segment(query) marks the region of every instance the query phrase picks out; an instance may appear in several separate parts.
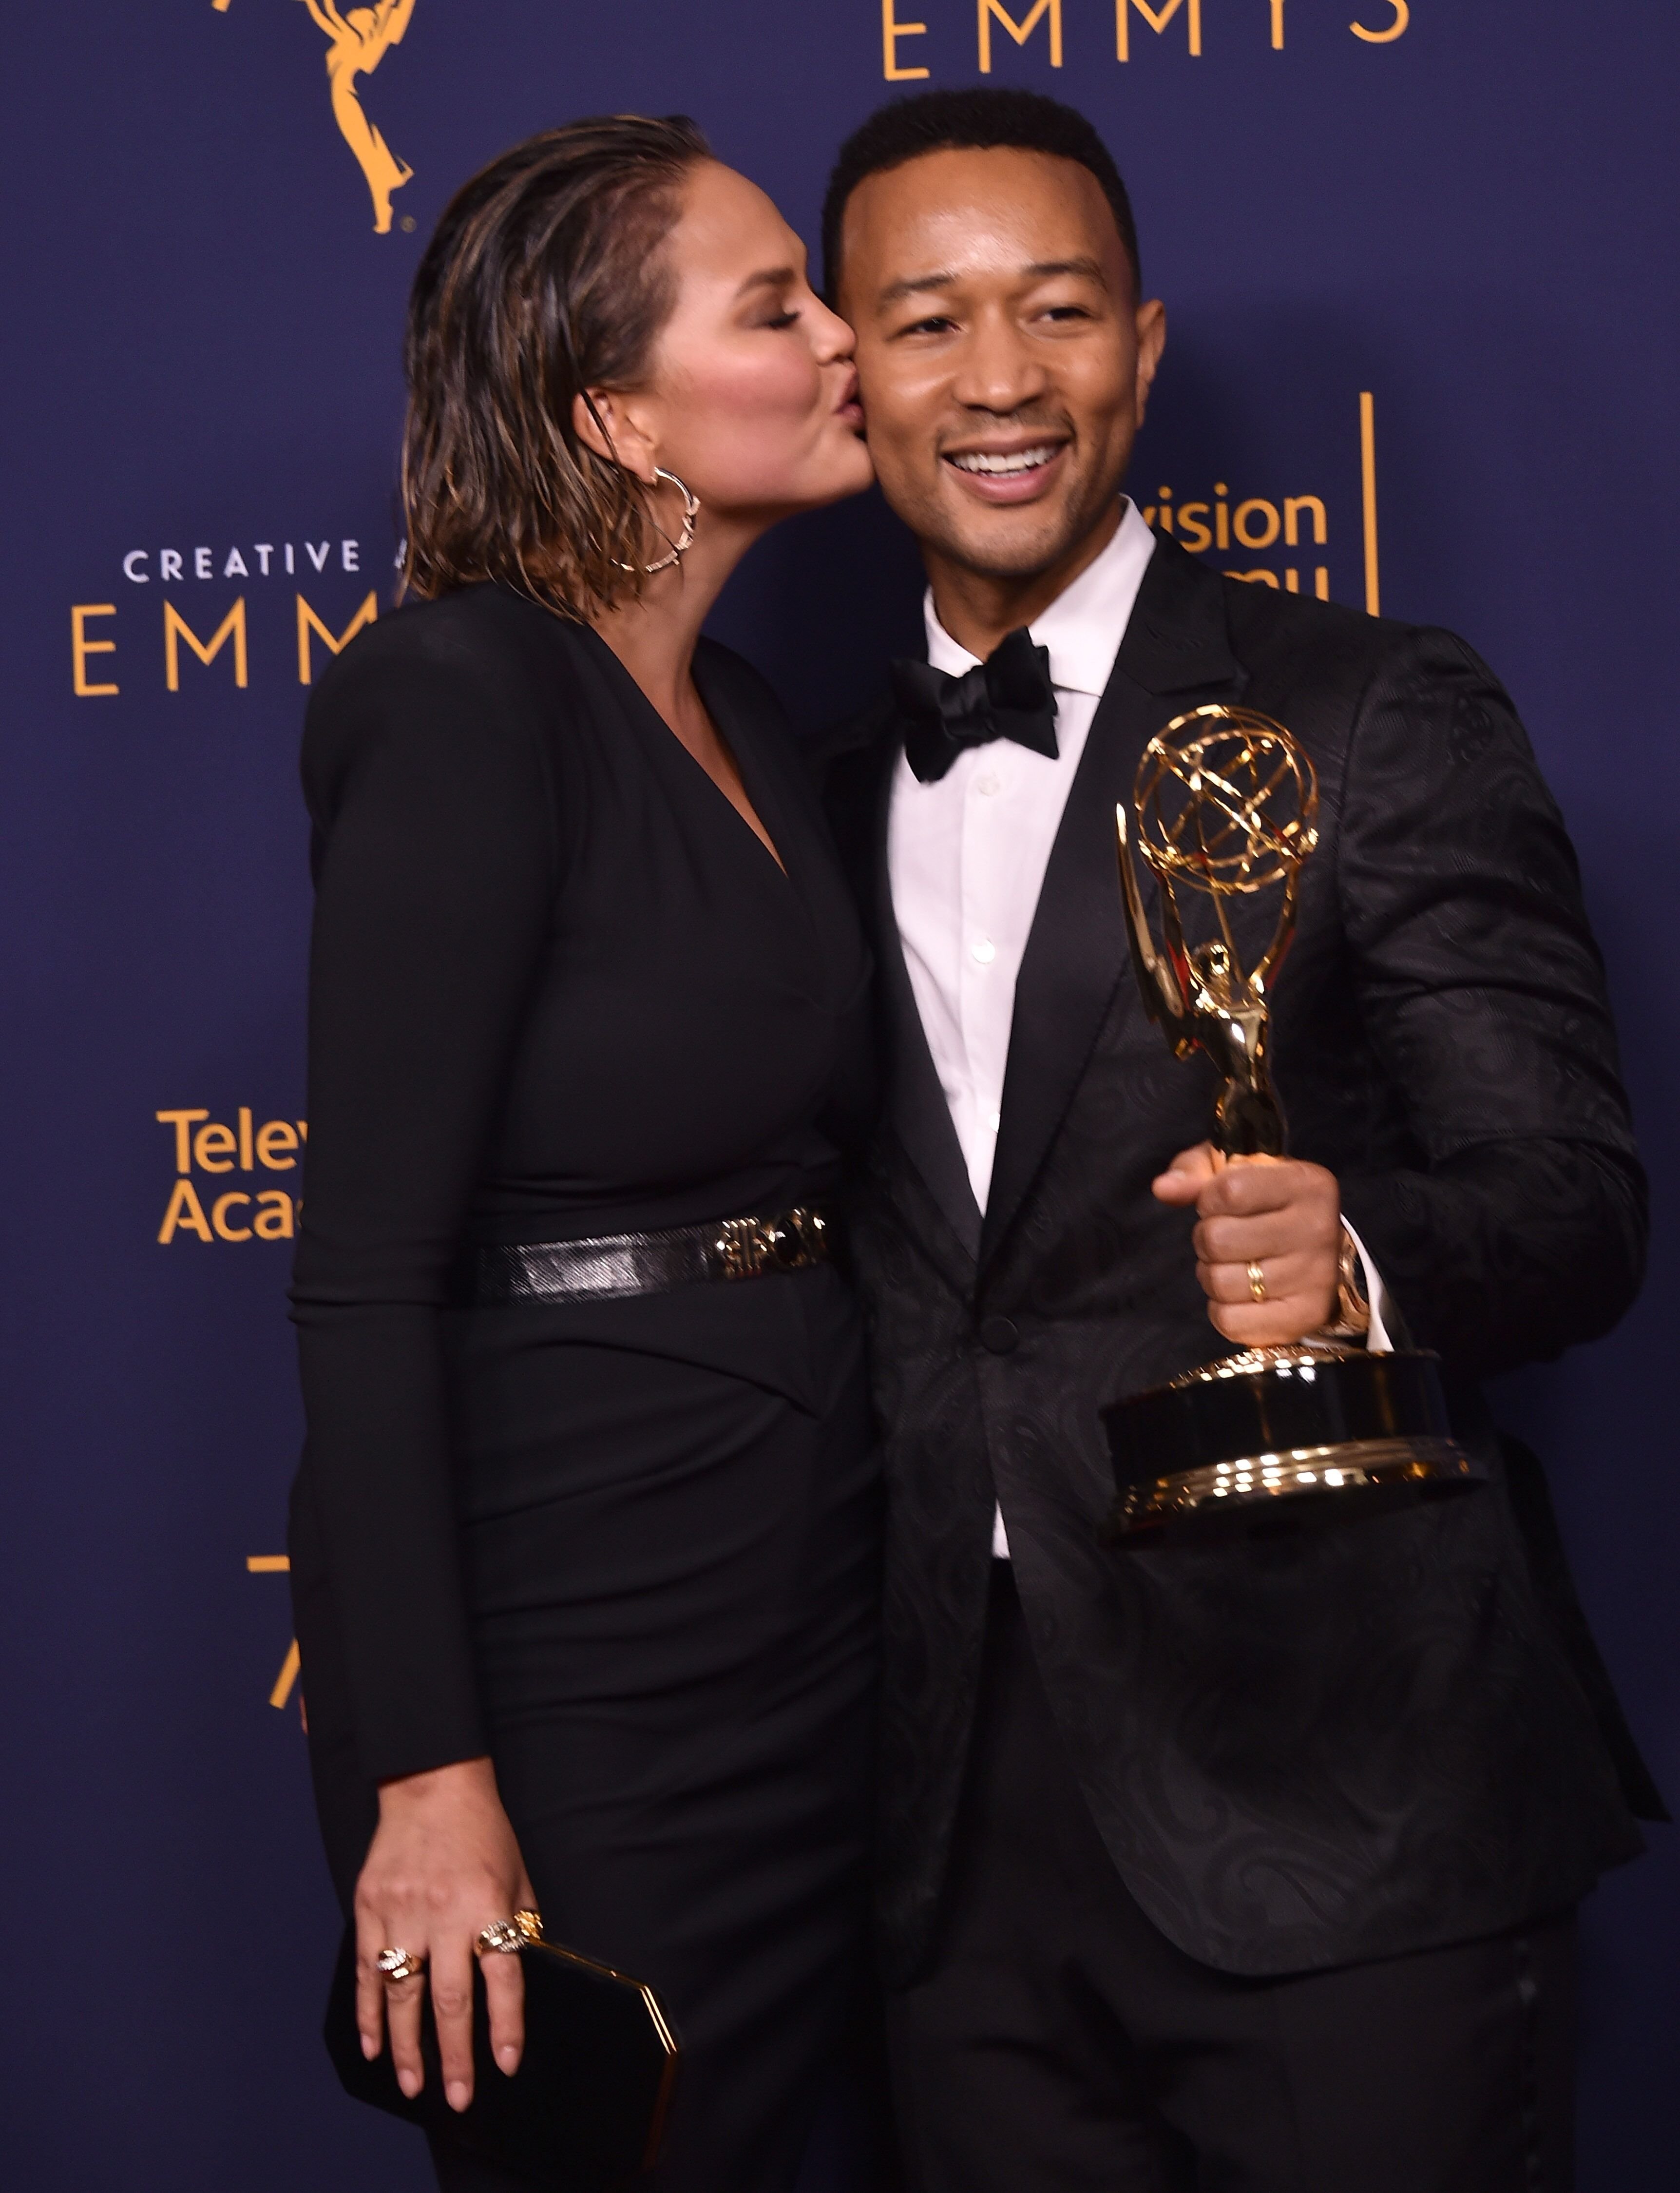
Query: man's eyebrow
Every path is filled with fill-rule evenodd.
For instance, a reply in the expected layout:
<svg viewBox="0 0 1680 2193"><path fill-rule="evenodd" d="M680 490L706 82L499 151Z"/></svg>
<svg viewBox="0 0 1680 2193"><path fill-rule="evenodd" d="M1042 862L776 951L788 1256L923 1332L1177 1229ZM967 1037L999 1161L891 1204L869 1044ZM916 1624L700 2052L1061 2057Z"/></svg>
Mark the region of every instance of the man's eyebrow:
<svg viewBox="0 0 1680 2193"><path fill-rule="evenodd" d="M1100 261L1091 256L1077 256L1061 261L1035 263L1022 271L1035 278L1045 278L1062 275L1076 276L1094 280L1100 286L1107 287L1106 275Z"/></svg>
<svg viewBox="0 0 1680 2193"><path fill-rule="evenodd" d="M1106 279L1100 261L1089 256L1077 256L1063 260L1031 263L1018 271L1023 278L1043 279L1062 276L1073 276L1090 279L1106 289ZM962 278L956 272L940 270L905 278L887 286L879 295L879 304L885 307L919 293L951 288Z"/></svg>
<svg viewBox="0 0 1680 2193"><path fill-rule="evenodd" d="M958 278L952 272L935 272L901 279L889 285L880 293L879 302L883 306L891 304L918 293L951 286Z"/></svg>

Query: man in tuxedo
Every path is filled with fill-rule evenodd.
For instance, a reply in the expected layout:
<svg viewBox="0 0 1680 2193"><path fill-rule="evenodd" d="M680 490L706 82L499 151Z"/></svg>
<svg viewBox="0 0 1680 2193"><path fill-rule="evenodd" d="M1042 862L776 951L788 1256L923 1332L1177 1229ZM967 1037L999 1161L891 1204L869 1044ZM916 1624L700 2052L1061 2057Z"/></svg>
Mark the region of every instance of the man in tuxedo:
<svg viewBox="0 0 1680 2193"><path fill-rule="evenodd" d="M1510 2193L1569 2182L1573 1908L1602 1871L1639 1849L1631 1805L1656 1806L1574 1605L1533 1458L1497 1436L1475 1382L1605 1332L1637 1288L1646 1209L1601 973L1568 839L1506 694L1459 639L1220 577L1148 526L1119 490L1164 341L1164 310L1140 290L1132 213L1110 155L1082 117L1037 95L989 89L918 96L879 112L843 149L824 214L829 294L855 328L868 436L887 501L918 538L928 574L926 662L895 665L892 692L827 744L826 796L877 942L892 1085L855 1212L853 1246L871 1312L890 1492L881 1905L889 2043L907 2170L918 2193ZM1174 1061L1141 1007L1117 902L1113 818L1151 735L1202 702L1241 702L1288 724L1317 768L1323 804L1292 954L1275 989L1275 1071L1294 1155L1219 1170L1207 1150L1213 1069ZM1466 1496L1250 1542L1109 1550L1097 1535L1115 1491L1098 1411L1241 1343L1285 1343L1338 1324L1382 1345L1396 1314L1443 1359L1455 1433L1488 1477Z"/></svg>

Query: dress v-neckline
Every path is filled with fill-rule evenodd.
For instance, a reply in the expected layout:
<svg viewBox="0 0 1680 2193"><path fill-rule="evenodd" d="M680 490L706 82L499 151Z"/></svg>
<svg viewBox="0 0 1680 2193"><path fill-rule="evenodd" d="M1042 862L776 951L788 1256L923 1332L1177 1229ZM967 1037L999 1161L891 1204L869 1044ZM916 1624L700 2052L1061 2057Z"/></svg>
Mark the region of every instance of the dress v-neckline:
<svg viewBox="0 0 1680 2193"><path fill-rule="evenodd" d="M645 715L652 730L681 758L677 767L691 769L804 908L804 895L787 866L785 850L789 836L785 812L780 809L751 748L751 739L708 692L699 650L691 669L701 701L735 764L745 793L765 833L762 838L720 785L668 723L605 638L587 623L582 627L601 650Z"/></svg>
<svg viewBox="0 0 1680 2193"><path fill-rule="evenodd" d="M781 810L752 749L751 738L706 689L704 670L697 657L692 670L696 689L719 739L733 760L746 797L763 832L762 837L741 813L723 787L674 732L670 735L771 860L783 880L800 896L786 862L787 832L786 813Z"/></svg>

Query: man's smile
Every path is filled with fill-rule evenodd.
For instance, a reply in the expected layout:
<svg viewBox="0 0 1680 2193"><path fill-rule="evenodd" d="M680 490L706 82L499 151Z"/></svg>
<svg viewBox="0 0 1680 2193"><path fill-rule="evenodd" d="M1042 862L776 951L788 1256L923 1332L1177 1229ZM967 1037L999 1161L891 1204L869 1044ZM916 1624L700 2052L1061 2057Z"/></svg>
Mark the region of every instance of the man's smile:
<svg viewBox="0 0 1680 2193"><path fill-rule="evenodd" d="M1011 503L1033 500L1065 469L1061 462L1071 445L1066 440L1049 439L1009 448L994 446L944 451L940 461L962 477L966 490L988 503Z"/></svg>

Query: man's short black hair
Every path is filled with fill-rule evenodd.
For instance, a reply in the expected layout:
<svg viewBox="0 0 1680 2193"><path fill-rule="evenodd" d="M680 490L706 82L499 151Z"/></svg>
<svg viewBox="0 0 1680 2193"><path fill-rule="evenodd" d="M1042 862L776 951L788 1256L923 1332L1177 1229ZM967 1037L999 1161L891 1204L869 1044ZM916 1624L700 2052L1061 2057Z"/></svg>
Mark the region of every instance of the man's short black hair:
<svg viewBox="0 0 1680 2193"><path fill-rule="evenodd" d="M850 197L865 179L938 150L1012 148L1067 158L1084 167L1096 179L1114 215L1135 283L1141 295L1138 242L1129 198L1113 158L1092 123L1075 109L1040 94L1017 89L982 87L957 90L936 90L904 97L880 108L843 144L830 179L823 207L821 229L825 280L831 302L837 297L843 218Z"/></svg>

